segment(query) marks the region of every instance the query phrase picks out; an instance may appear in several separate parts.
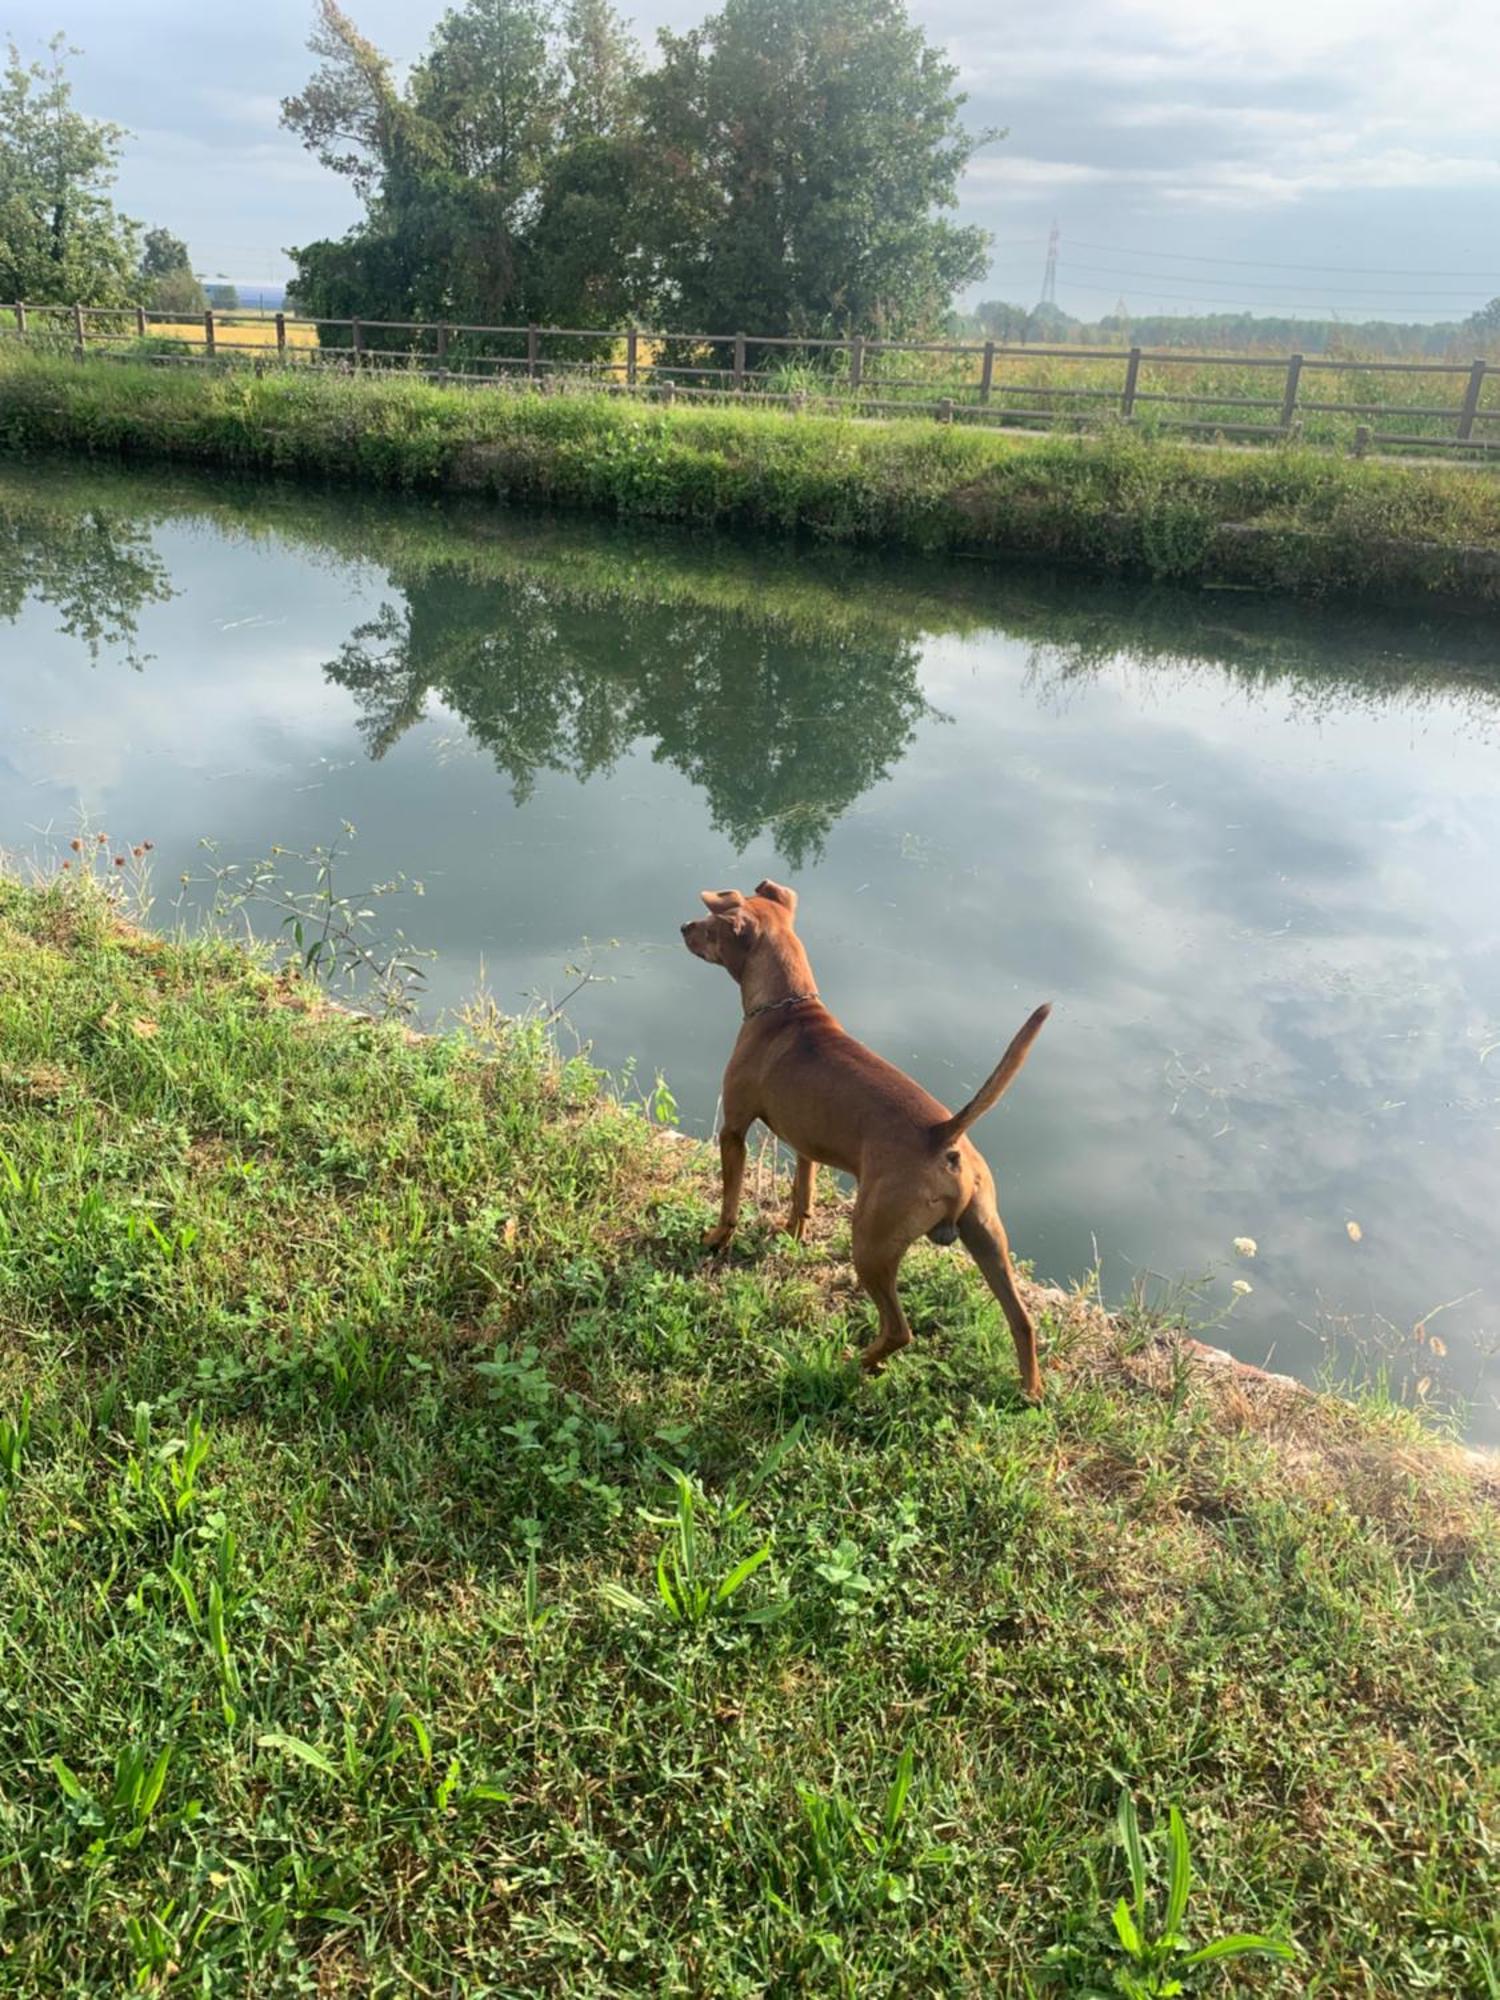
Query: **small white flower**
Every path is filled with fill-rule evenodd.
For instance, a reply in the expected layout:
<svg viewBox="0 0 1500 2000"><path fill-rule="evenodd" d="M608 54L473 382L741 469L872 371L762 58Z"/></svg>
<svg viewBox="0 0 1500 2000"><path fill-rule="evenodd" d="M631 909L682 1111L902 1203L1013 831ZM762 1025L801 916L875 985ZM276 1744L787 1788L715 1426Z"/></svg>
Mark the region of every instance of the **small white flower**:
<svg viewBox="0 0 1500 2000"><path fill-rule="evenodd" d="M1238 1255L1245 1258L1254 1258L1257 1253L1258 1246L1256 1241L1253 1237L1245 1236L1238 1236L1233 1241L1233 1248Z"/></svg>
<svg viewBox="0 0 1500 2000"><path fill-rule="evenodd" d="M1234 1294L1241 1296L1249 1295L1253 1290L1252 1284L1243 1279L1236 1279L1232 1284L1231 1289Z"/></svg>

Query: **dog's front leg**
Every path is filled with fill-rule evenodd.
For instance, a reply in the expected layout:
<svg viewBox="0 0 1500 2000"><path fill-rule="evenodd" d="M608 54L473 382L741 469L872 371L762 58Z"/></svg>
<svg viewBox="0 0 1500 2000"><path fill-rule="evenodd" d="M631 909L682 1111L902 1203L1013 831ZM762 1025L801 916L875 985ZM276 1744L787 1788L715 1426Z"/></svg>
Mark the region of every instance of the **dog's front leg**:
<svg viewBox="0 0 1500 2000"><path fill-rule="evenodd" d="M740 1204L746 1157L745 1131L733 1131L726 1127L719 1135L722 1175L721 1213L718 1225L706 1235L704 1246L706 1251L717 1253L727 1248L735 1230Z"/></svg>
<svg viewBox="0 0 1500 2000"><path fill-rule="evenodd" d="M811 1159L799 1154L796 1159L790 1212L785 1232L798 1242L804 1240L806 1225L812 1213L816 1165Z"/></svg>

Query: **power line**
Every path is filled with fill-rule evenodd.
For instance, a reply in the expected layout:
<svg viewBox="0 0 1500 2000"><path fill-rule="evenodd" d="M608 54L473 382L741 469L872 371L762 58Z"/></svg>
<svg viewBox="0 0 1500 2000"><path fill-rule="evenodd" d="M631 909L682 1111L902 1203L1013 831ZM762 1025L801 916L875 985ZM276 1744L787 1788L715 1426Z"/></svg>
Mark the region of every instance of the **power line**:
<svg viewBox="0 0 1500 2000"><path fill-rule="evenodd" d="M1339 275L1469 279L1487 282L1500 278L1500 271L1426 271L1394 268L1325 266L1282 262L1264 259L1238 259L1192 253L1178 253L1160 249L1140 250L1114 244L1105 245L1069 238L1079 248L1130 256L1154 257L1166 260L1216 264L1248 268L1266 268L1320 273L1326 271Z"/></svg>

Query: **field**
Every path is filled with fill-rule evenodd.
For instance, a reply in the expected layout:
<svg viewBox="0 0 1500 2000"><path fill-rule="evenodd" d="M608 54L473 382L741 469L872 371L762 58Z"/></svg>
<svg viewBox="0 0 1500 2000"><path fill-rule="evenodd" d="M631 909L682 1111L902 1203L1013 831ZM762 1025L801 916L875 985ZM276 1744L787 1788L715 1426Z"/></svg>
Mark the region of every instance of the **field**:
<svg viewBox="0 0 1500 2000"><path fill-rule="evenodd" d="M274 315L216 314L216 348L262 351L277 347ZM203 322L153 320L150 325L150 339L178 341L201 348L204 342ZM289 317L284 324L288 350L315 351L319 343L315 324Z"/></svg>
<svg viewBox="0 0 1500 2000"><path fill-rule="evenodd" d="M961 1262L925 1247L906 1267L918 1346L873 1384L843 1358L868 1318L848 1279L846 1205L831 1195L808 1247L778 1237L771 1182L730 1265L700 1263L713 1180L703 1152L655 1129L670 1100L626 1104L531 1025L477 1005L464 1035L434 1041L327 1011L313 988L214 939L168 942L121 921L119 895L150 863L96 848L39 886L0 885L0 1992L1075 1995L1128 1969L1109 1914L1130 1876L1113 1828L1123 1786L1143 1819L1151 1935L1160 1934L1169 1806L1184 1808L1195 1871L1183 1926L1193 1946L1244 1929L1291 1941L1295 1964L1252 1958L1187 1971L1190 1992L1494 1995L1497 1539L1492 1479L1393 1407L1347 1406L1206 1369L1160 1321L1109 1322L1084 1295L1039 1294L1050 1394L1039 1411L1018 1403L1008 1336Z"/></svg>

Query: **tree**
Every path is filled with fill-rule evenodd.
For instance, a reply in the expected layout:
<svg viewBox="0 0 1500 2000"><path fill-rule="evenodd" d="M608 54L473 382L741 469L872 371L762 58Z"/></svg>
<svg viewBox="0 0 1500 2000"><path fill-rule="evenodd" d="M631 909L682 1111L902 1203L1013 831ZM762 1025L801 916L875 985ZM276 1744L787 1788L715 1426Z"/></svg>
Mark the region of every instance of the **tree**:
<svg viewBox="0 0 1500 2000"><path fill-rule="evenodd" d="M563 61L565 77L563 136L570 143L605 140L622 133L635 122L635 88L640 72L639 50L609 0L570 0L563 17Z"/></svg>
<svg viewBox="0 0 1500 2000"><path fill-rule="evenodd" d="M145 283L185 270L192 270L187 245L164 228L158 227L146 231L138 273Z"/></svg>
<svg viewBox="0 0 1500 2000"><path fill-rule="evenodd" d="M1076 329L1077 323L1053 303L1044 301L1038 304L1026 318L1023 338L1053 344L1065 342Z"/></svg>
<svg viewBox="0 0 1500 2000"><path fill-rule="evenodd" d="M234 284L226 281L211 282L204 288L208 305L216 309L227 311L236 311L240 305L239 294Z"/></svg>
<svg viewBox="0 0 1500 2000"><path fill-rule="evenodd" d="M203 286L191 270L187 245L164 228L158 227L147 231L138 270L144 301L151 311L187 317L202 314L208 302Z"/></svg>
<svg viewBox="0 0 1500 2000"><path fill-rule="evenodd" d="M66 64L73 52L59 35L48 44L48 61L26 65L14 41L7 45L7 61L0 83L0 296L42 304L80 302L109 305L130 303L135 284L137 224L117 213L109 197L124 134L119 127L85 117L74 108Z"/></svg>
<svg viewBox="0 0 1500 2000"><path fill-rule="evenodd" d="M167 272L151 281L144 300L151 311L183 318L200 316L209 302L204 287L190 269L178 268Z"/></svg>
<svg viewBox="0 0 1500 2000"><path fill-rule="evenodd" d="M1025 336L1030 315L1024 307L1003 301L983 301L975 308L974 317L980 331L993 340L1004 342L1020 341Z"/></svg>
<svg viewBox="0 0 1500 2000"><path fill-rule="evenodd" d="M632 265L626 198L636 177L617 151L630 121L635 51L607 0L574 0L561 17L549 0L467 0L444 17L405 85L333 0L319 0L319 24L310 44L322 63L306 89L283 105L283 120L326 165L350 180L365 205L365 218L339 242L321 241L298 249L296 291L305 310L327 319L359 316L494 322L548 314L612 324L624 310L623 275Z"/></svg>
<svg viewBox="0 0 1500 2000"><path fill-rule="evenodd" d="M815 334L857 329L897 336L923 331L942 315L955 291L985 269L985 235L934 214L955 204L959 180L975 148L997 134L968 134L961 121L955 69L909 19L900 0L727 0L722 11L685 36L662 31L663 66L643 81L647 153L657 164L652 193L651 242L674 314L696 328Z"/></svg>
<svg viewBox="0 0 1500 2000"><path fill-rule="evenodd" d="M1500 339L1500 296L1497 296L1463 322L1463 331L1486 341Z"/></svg>

